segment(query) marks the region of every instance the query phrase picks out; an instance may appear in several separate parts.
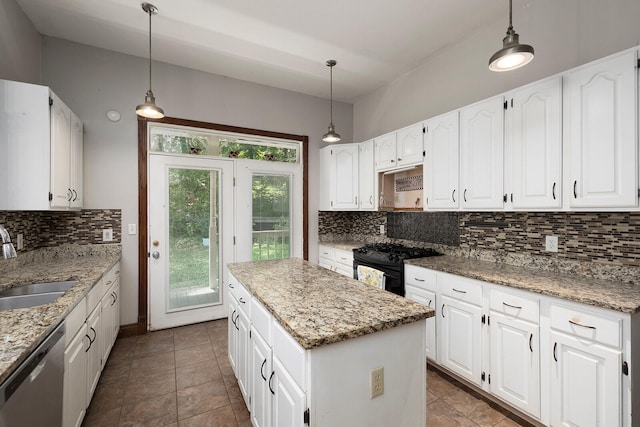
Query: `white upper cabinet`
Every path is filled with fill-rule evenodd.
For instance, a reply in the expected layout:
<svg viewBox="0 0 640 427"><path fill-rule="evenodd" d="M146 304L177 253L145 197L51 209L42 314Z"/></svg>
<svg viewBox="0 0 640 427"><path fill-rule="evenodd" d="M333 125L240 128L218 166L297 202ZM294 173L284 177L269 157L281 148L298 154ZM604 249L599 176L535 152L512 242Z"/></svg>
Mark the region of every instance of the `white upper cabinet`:
<svg viewBox="0 0 640 427"><path fill-rule="evenodd" d="M396 167L396 132L393 132L374 139L375 145L375 152L376 170L390 169Z"/></svg>
<svg viewBox="0 0 640 427"><path fill-rule="evenodd" d="M358 158L359 144L340 144L326 147L320 150L320 197L319 202L320 210L352 210L358 208L358 194L359 162Z"/></svg>
<svg viewBox="0 0 640 427"><path fill-rule="evenodd" d="M375 210L377 205L376 188L375 156L374 158L375 149L373 139L359 144L359 193L358 206L360 210Z"/></svg>
<svg viewBox="0 0 640 427"><path fill-rule="evenodd" d="M417 124L402 129L397 132L397 144L396 148L397 166L401 167L409 165L419 164L423 162L424 154L424 147L423 142L424 128L422 124Z"/></svg>
<svg viewBox="0 0 640 427"><path fill-rule="evenodd" d="M332 200L332 182L333 182L331 169L332 159L332 146L328 146L320 149L319 164L319 211L327 211L332 210L331 202Z"/></svg>
<svg viewBox="0 0 640 427"><path fill-rule="evenodd" d="M4 80L0 80L0 99L4 105L0 112L0 157L3 163L0 169L0 210L41 210L82 208L82 123L71 111L48 87Z"/></svg>
<svg viewBox="0 0 640 427"><path fill-rule="evenodd" d="M500 95L464 108L460 110L460 151L461 207L465 209L503 209L503 161L504 111L503 96Z"/></svg>
<svg viewBox="0 0 640 427"><path fill-rule="evenodd" d="M458 112L456 111L434 118L425 123L425 147L426 155L424 161L424 189L425 209L458 209L460 194L458 189L459 155L459 127Z"/></svg>
<svg viewBox="0 0 640 427"><path fill-rule="evenodd" d="M629 51L568 72L566 77L565 128L567 167L567 193L570 207L590 208L609 207L636 207L638 203L638 174L637 170L638 154L637 125L638 121L636 51Z"/></svg>
<svg viewBox="0 0 640 427"><path fill-rule="evenodd" d="M562 77L554 77L516 90L507 96L505 148L507 154L505 163L507 182L508 205L516 209L557 208L562 207Z"/></svg>

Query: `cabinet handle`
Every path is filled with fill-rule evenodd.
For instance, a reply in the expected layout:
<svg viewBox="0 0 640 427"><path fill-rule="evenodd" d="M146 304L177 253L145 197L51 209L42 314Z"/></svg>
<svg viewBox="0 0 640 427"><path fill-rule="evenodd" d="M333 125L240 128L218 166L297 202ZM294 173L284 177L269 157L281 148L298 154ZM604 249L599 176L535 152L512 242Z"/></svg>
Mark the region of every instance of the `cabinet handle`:
<svg viewBox="0 0 640 427"><path fill-rule="evenodd" d="M552 191L552 195L554 200L556 199L555 188L556 190L556 182L553 183Z"/></svg>
<svg viewBox="0 0 640 427"><path fill-rule="evenodd" d="M273 377L275 373L273 370L270 376L268 381L268 385L269 389L273 396L275 393L273 389L272 390L271 382Z"/></svg>
<svg viewBox="0 0 640 427"><path fill-rule="evenodd" d="M111 280L107 281L108 282L104 285L107 286L108 286L113 282Z"/></svg>
<svg viewBox="0 0 640 427"><path fill-rule="evenodd" d="M402 159L401 158L397 158L398 161L400 162Z"/></svg>
<svg viewBox="0 0 640 427"><path fill-rule="evenodd" d="M72 188L73 196L73 200L71 201L76 201L77 199L77 193L74 188L73 190Z"/></svg>
<svg viewBox="0 0 640 427"><path fill-rule="evenodd" d="M69 201L69 203L72 199L73 194L71 189L69 187L68 190L68 197L67 201Z"/></svg>
<svg viewBox="0 0 640 427"><path fill-rule="evenodd" d="M91 343L95 342L96 338L97 338L97 334L96 330L92 327L89 329L94 333L94 337L92 341L91 339Z"/></svg>
<svg viewBox="0 0 640 427"><path fill-rule="evenodd" d="M418 282L425 282L425 279L421 279L416 277L414 277L414 280Z"/></svg>
<svg viewBox="0 0 640 427"><path fill-rule="evenodd" d="M369 201L370 205L373 205L373 195L370 195Z"/></svg>
<svg viewBox="0 0 640 427"><path fill-rule="evenodd" d="M263 369L266 363L267 359L265 358L261 366L260 372L262 377L264 381L267 381L267 379L265 375L263 373Z"/></svg>
<svg viewBox="0 0 640 427"><path fill-rule="evenodd" d="M239 312L236 316L236 321L234 323L235 325L237 330L239 331L238 321L239 319Z"/></svg>
<svg viewBox="0 0 640 427"><path fill-rule="evenodd" d="M555 362L558 362L556 350L557 348L557 342L555 342L554 345L553 351L553 355Z"/></svg>
<svg viewBox="0 0 640 427"><path fill-rule="evenodd" d="M533 353L532 342L533 335L531 332L529 342L530 351Z"/></svg>
<svg viewBox="0 0 640 427"><path fill-rule="evenodd" d="M432 299L430 299L427 305L429 306L427 307L431 307Z"/></svg>
<svg viewBox="0 0 640 427"><path fill-rule="evenodd" d="M503 202L506 203L507 201L507 196L506 192L503 196Z"/></svg>
<svg viewBox="0 0 640 427"><path fill-rule="evenodd" d="M571 320L569 320L569 323L574 325L589 329L596 330L596 327L594 326L583 325L579 323L575 322Z"/></svg>
<svg viewBox="0 0 640 427"><path fill-rule="evenodd" d="M452 290L459 293L466 294L467 292L468 291L459 290L455 288L452 288Z"/></svg>
<svg viewBox="0 0 640 427"><path fill-rule="evenodd" d="M445 318L444 313L444 305L445 307L444 303L441 308L441 314L442 318Z"/></svg>
<svg viewBox="0 0 640 427"><path fill-rule="evenodd" d="M241 296L239 299L239 301L240 303L245 304L246 302L246 300L245 302Z"/></svg>
<svg viewBox="0 0 640 427"><path fill-rule="evenodd" d="M574 181L573 190L574 198L577 198L577 180Z"/></svg>
<svg viewBox="0 0 640 427"><path fill-rule="evenodd" d="M452 192L452 199L454 203L456 202L455 198L455 194L456 190L455 188Z"/></svg>
<svg viewBox="0 0 640 427"><path fill-rule="evenodd" d="M235 289L235 288L232 283L229 283L229 288L234 289Z"/></svg>
<svg viewBox="0 0 640 427"><path fill-rule="evenodd" d="M513 203L513 193L510 193L510 202Z"/></svg>
<svg viewBox="0 0 640 427"><path fill-rule="evenodd" d="M113 303L112 301L111 306L113 306L116 302L118 298L116 293L114 291L111 295L113 298Z"/></svg>
<svg viewBox="0 0 640 427"><path fill-rule="evenodd" d="M358 198L359 197L355 196L355 205L359 204L358 203Z"/></svg>
<svg viewBox="0 0 640 427"><path fill-rule="evenodd" d="M236 310L234 309L231 315L231 320L234 325L235 325L234 314L235 316Z"/></svg>
<svg viewBox="0 0 640 427"><path fill-rule="evenodd" d="M396 162L392 159L389 161L392 163Z"/></svg>
<svg viewBox="0 0 640 427"><path fill-rule="evenodd" d="M464 202L468 202L467 201L466 197L467 189L465 189L463 194L463 198Z"/></svg>
<svg viewBox="0 0 640 427"><path fill-rule="evenodd" d="M522 307L521 306L517 306L509 304L505 302L501 303L505 306L516 309L522 309Z"/></svg>
<svg viewBox="0 0 640 427"><path fill-rule="evenodd" d="M85 353L89 351L92 346L93 341L91 341L91 339L87 333L85 336L89 341L89 345L85 351Z"/></svg>

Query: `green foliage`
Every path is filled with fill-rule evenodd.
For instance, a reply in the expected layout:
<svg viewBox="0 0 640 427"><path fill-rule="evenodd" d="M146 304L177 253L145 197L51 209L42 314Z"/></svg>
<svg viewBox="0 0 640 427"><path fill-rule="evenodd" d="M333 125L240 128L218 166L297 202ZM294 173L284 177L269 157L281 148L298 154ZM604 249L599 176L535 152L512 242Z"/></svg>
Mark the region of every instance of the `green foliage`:
<svg viewBox="0 0 640 427"><path fill-rule="evenodd" d="M296 154L296 150L288 148L277 147L252 144L245 142L237 142L233 140L220 139L220 157L236 157L246 159L265 160L294 163L297 161Z"/></svg>
<svg viewBox="0 0 640 427"><path fill-rule="evenodd" d="M194 137L168 135L158 134L154 134L152 138L152 151L157 151L169 153L192 154L197 154L202 155L206 154L207 140L205 137L194 136Z"/></svg>
<svg viewBox="0 0 640 427"><path fill-rule="evenodd" d="M170 287L174 289L188 287L209 287L209 248L204 246L201 238L188 238L174 239L170 239L170 246L169 255L170 259L169 278ZM214 270L213 274L218 274Z"/></svg>
<svg viewBox="0 0 640 427"><path fill-rule="evenodd" d="M170 168L169 173L169 232L171 238L191 237L198 238L209 236L211 189L211 174L218 174L206 170L184 169Z"/></svg>

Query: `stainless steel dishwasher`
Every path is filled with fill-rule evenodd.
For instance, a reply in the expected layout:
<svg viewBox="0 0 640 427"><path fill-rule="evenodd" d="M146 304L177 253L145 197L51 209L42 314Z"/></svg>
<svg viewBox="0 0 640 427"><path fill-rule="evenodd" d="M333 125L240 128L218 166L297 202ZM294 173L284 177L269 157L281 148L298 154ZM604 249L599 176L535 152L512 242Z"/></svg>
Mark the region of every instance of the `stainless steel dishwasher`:
<svg viewBox="0 0 640 427"><path fill-rule="evenodd" d="M63 321L45 340L16 370L0 387L0 427L58 427L62 425L62 410L64 355L64 339L65 325Z"/></svg>

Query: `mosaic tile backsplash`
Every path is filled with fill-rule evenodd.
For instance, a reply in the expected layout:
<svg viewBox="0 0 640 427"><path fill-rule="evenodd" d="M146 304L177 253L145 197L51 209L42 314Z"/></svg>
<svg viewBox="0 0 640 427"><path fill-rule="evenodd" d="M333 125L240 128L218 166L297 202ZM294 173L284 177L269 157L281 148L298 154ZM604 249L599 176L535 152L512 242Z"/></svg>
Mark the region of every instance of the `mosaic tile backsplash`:
<svg viewBox="0 0 640 427"><path fill-rule="evenodd" d="M446 245L458 251L489 251L499 256L530 255L561 261L586 261L621 266L640 267L640 212L456 212L442 213L420 212L319 212L319 241L332 241L347 240L367 242L402 239L403 243L414 243L419 247L423 242ZM545 252L545 235L554 235L559 237L559 253ZM383 223L389 231L386 236L379 235L379 227ZM457 224L458 241L455 242L455 220Z"/></svg>
<svg viewBox="0 0 640 427"><path fill-rule="evenodd" d="M23 234L24 242L24 249L18 253L44 248L56 247L65 244L87 245L92 244L112 244L121 242L121 209L87 209L80 211L59 212L55 211L0 211L0 223L8 230L15 247L18 233ZM113 228L113 242L102 242L102 232L103 228Z"/></svg>

